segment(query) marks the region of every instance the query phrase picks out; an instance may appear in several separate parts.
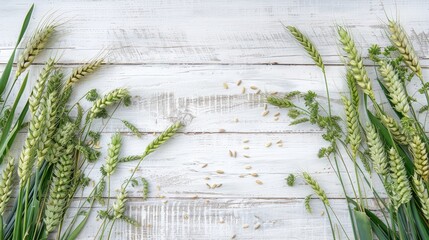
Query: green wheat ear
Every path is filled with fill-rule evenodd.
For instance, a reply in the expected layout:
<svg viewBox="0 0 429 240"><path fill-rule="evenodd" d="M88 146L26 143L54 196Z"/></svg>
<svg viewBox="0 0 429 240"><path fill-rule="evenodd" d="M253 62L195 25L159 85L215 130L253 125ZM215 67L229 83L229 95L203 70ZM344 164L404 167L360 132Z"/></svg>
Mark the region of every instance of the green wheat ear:
<svg viewBox="0 0 429 240"><path fill-rule="evenodd" d="M375 98L373 91L371 82L369 78L366 70L363 64L363 60L356 47L355 43L349 33L345 28L339 26L337 30L338 31L339 39L343 47L344 52L346 52L349 60L348 64L356 82L360 86L364 93L368 95L373 101Z"/></svg>
<svg viewBox="0 0 429 240"><path fill-rule="evenodd" d="M311 41L301 32L295 27L291 26L285 26L285 28L289 30L289 31L298 43L305 49L308 54L313 60L316 65L320 68L321 68L322 72L325 72L325 67L321 56L317 49Z"/></svg>
<svg viewBox="0 0 429 240"><path fill-rule="evenodd" d="M392 147L389 152L390 166L390 170L391 174L390 175L393 181L392 198L395 209L398 209L400 205L407 203L411 200L412 196L410 185L407 177L407 173L402 159L396 149Z"/></svg>
<svg viewBox="0 0 429 240"><path fill-rule="evenodd" d="M422 69L420 65L419 60L409 39L406 33L403 28L399 23L395 21L389 20L388 26L390 33L390 40L396 47L403 58L403 60L408 67L422 80Z"/></svg>
<svg viewBox="0 0 429 240"><path fill-rule="evenodd" d="M308 185L309 184L315 193L326 206L330 206L330 204L327 196L325 192L320 186L317 182L317 181L312 178L308 173L304 172L303 175L304 179Z"/></svg>

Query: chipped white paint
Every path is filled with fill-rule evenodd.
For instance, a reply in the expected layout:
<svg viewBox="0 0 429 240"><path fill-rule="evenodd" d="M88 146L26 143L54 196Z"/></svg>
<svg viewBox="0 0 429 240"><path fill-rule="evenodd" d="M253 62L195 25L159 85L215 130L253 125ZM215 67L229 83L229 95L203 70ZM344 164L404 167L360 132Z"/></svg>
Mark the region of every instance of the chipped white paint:
<svg viewBox="0 0 429 240"><path fill-rule="evenodd" d="M341 112L338 99L345 86L344 73L335 38L335 24L347 24L361 47L366 48L372 43L387 43L381 20L385 19L385 9L389 16L396 17L396 8L419 54L424 58L421 64L429 66L428 15L429 6L425 0L409 0L383 1L384 8L379 0L349 1L244 1L210 0L140 1L114 1L53 0L49 1L37 1L31 30L47 12L57 12L64 24L44 55L35 61L40 64L49 54L62 55L60 63L66 70L98 54L102 49L112 49L108 57L109 64L78 86L73 98L77 99L89 89L96 88L105 93L115 87L128 87L134 96L132 107L118 110L117 115L136 124L143 133L160 132L184 113L194 115L192 122L170 142L148 158L137 173L149 179L151 192L149 200L143 203L140 189L131 189L128 213L143 224L137 229L120 222L114 230L114 239L231 239L289 239L330 239L329 225L318 200L312 200L313 214L304 213L303 200L311 191L299 178L295 187L287 187L284 180L289 173L310 172L326 190L339 217L350 235L350 226L340 188L329 163L316 157L318 148L322 143L320 130L310 125L290 126L285 112L269 106L267 117L260 116L264 110L263 97L250 87L257 86L262 93L312 89L321 95L325 92L320 72L305 55L301 48L283 31L280 21L300 28L312 38L328 65L327 69L335 110ZM0 65L2 70L18 33L17 28L30 2L8 1L0 5ZM105 148L110 134L118 130L127 135L122 154L139 154L153 137L147 133L140 141L129 135L120 122L112 120L104 132L101 145ZM113 179L113 189L118 187L134 164L122 164ZM94 214L81 239L92 239L99 225ZM92 177L97 180L99 163L94 166ZM222 184L221 188L209 189L205 184ZM237 151L237 158L230 158L228 150ZM275 143L280 140L284 143L281 148ZM34 78L37 74L36 67L31 74ZM267 142L273 142L272 146L266 147ZM258 178L263 184L255 184ZM241 86L235 85L241 79ZM242 87L247 89L242 95ZM161 195L166 199L156 198ZM424 74L429 76L426 68ZM279 119L275 120L277 111Z"/></svg>

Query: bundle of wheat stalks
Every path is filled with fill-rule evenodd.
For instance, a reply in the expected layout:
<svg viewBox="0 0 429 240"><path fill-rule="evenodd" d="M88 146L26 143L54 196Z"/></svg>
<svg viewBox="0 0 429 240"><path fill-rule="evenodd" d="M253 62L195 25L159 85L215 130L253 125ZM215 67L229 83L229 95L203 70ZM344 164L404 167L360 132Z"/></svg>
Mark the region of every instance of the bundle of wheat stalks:
<svg viewBox="0 0 429 240"><path fill-rule="evenodd" d="M12 74L15 54L31 18L33 7L31 7L25 18L17 44L4 70L0 80L0 93L3 99L0 105L0 162L4 162L3 172L0 179L0 239L46 239L51 236L60 239L76 239L88 220L93 204L98 203L105 207L97 213L102 222L96 237L101 239L110 238L114 223L121 220L134 225L138 225L137 221L126 216L125 209L128 188L143 183L144 195L148 194L148 182L143 178L138 178L134 176L143 159L158 148L175 134L183 125L178 121L152 141L141 155L137 155L121 157L121 135L117 133L113 134L107 152L107 157L101 168L101 178L92 180L86 174L86 170L91 169L100 156L98 145L103 125L94 130L94 122L101 118L111 119L113 113L108 113L108 108L123 104L127 106L132 102L128 90L123 88L115 89L101 97L95 89L89 91L75 103L69 103L74 85L101 66L103 59L96 59L74 69L68 76L57 65L57 59L52 58L47 61L36 80L30 95L22 109L17 104L24 99L23 94L28 82L31 65L36 57L43 49L58 26L53 22L44 23L31 36L21 52L14 75ZM104 202L104 197L110 198L110 178L121 162L138 161L130 177L124 181L114 203ZM64 220L74 196L77 192L89 187L90 181L95 181L93 189L79 205L66 224ZM28 132L21 151L16 159L9 150L13 144L21 144L16 142L17 132L28 126ZM139 131L130 123L123 120L124 125L139 137ZM93 102L92 107L86 110L81 107L80 100ZM13 207L9 207L8 203L12 195L16 195ZM15 100L9 99L12 91L17 92ZM28 123L24 122L28 111L30 118ZM7 86L11 76L14 81ZM17 174L19 181L14 181Z"/></svg>
<svg viewBox="0 0 429 240"><path fill-rule="evenodd" d="M377 74L373 76L369 75L350 32L341 26L337 27L339 43L345 54L346 71L345 78L349 90L341 97L345 110L345 121L332 112L324 62L316 48L308 38L295 27L285 27L311 57L322 72L326 86L327 102L322 102L314 92L290 92L281 97L269 95L266 100L271 104L283 108L287 108L289 117L293 119L292 124L298 124L306 122L317 125L324 130L323 138L329 145L320 149L318 157L327 159L333 168L342 187L346 199L354 236L349 236L339 221L324 190L310 174L303 172L303 178L321 200L326 209L331 226L333 239L343 236L348 239L429 239L429 168L428 155L429 139L425 132L425 121L420 120L429 108L429 84L424 81L421 66L406 33L396 20L388 20L387 31L392 44L383 48L373 44L368 52ZM417 78L421 87L416 94L410 95L408 85ZM377 208L370 208L366 199L368 190L376 200ZM379 99L373 91L373 83L381 86ZM372 187L379 181L384 187L384 191L379 192ZM309 203L311 196L306 199L306 208L311 210ZM424 100L419 102L415 98L420 94ZM343 233L335 231L337 223ZM347 193L351 189L352 194Z"/></svg>

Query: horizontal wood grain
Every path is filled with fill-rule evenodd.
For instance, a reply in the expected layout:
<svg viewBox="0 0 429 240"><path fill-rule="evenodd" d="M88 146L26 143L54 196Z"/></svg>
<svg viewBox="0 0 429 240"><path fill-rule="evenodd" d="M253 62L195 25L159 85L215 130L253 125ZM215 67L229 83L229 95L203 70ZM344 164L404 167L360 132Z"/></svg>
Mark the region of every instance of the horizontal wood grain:
<svg viewBox="0 0 429 240"><path fill-rule="evenodd" d="M140 131L148 133L162 131L173 121L185 118L187 123L186 132L202 133L206 132L213 133L222 131L238 133L261 132L281 133L294 132L320 132L319 128L310 124L304 124L296 126L290 126L291 120L287 115L287 110L277 108L272 106L268 106L269 114L263 118L265 95L276 91L280 96L284 93L297 90L304 92L311 90L317 93L321 98L322 103L326 103L325 87L322 75L316 66L255 66L239 65L227 66L219 65L203 66L199 65L181 66L149 65L145 66L104 66L96 72L77 85L70 103L77 101L89 90L95 88L100 94L104 94L115 88L122 87L128 88L133 96L131 107L121 107L116 110L114 117L127 120L136 125ZM333 113L343 117L344 112L340 96L346 92L345 68L341 66L331 66L326 69L333 106ZM118 119L112 119L104 130L108 132L117 131L128 131ZM36 80L41 67L37 66L30 70L30 83L26 91L28 95ZM373 68L368 68L369 73L373 80L377 97L381 99L381 103L386 103L386 99L379 97L383 95L375 82L375 73ZM424 99L415 91L419 86L417 79L409 84L409 88L417 99ZM92 104L84 99L79 103L86 108L90 108ZM257 90L251 90L252 85L258 87L262 94L256 94ZM63 67L65 72L71 72L71 66ZM429 70L424 69L423 74L429 77ZM242 79L242 84L238 87L235 82ZM229 89L224 89L223 83L228 83ZM280 113L279 118L276 122L274 115ZM243 87L247 88L245 94L241 93ZM416 104L417 109L422 105Z"/></svg>
<svg viewBox="0 0 429 240"><path fill-rule="evenodd" d="M331 239L329 224L324 208L319 199L311 199L312 214L306 213L302 199L292 200L257 200L223 199L196 199L189 201L178 199L171 199L167 201L149 199L145 202L135 199L129 202L126 214L141 223L141 227L133 227L121 221L117 221L112 232L112 239L247 239L286 239L306 239L310 240ZM348 235L352 235L348 212L343 200L331 200L331 204ZM78 239L93 239L101 222L96 220L96 214L92 214L89 220L92 224L92 229L85 228ZM98 207L93 208L94 212L102 208ZM369 205L373 207L375 203L370 201ZM341 237L345 239L345 234L341 232ZM256 225L260 225L259 229L255 229ZM70 213L75 212L72 207Z"/></svg>
<svg viewBox="0 0 429 240"><path fill-rule="evenodd" d="M81 62L96 55L102 50L111 49L108 59L110 63L131 64L156 63L229 64L243 63L250 64L267 64L271 63L292 64L312 64L302 50L284 30L281 24L294 25L305 31L318 47L326 62L334 64L341 63L338 54L335 26L344 25L350 29L363 53L373 43L388 44L383 23L387 21L386 16L395 19L397 15L409 34L420 56L427 59L429 43L428 36L429 28L426 24L429 20L427 13L429 7L424 0L417 0L410 4L407 0L387 1L370 0L347 2L334 0L298 1L248 1L244 0L234 1L183 0L171 1L92 1L72 0L56 1L36 1L36 8L31 28L35 28L40 20L50 14L54 15L59 22L63 23L48 52L61 53L63 62L70 63ZM5 62L11 51L19 31L17 27L31 2L19 3L10 1L2 4L0 11L3 20L0 29L0 61Z"/></svg>

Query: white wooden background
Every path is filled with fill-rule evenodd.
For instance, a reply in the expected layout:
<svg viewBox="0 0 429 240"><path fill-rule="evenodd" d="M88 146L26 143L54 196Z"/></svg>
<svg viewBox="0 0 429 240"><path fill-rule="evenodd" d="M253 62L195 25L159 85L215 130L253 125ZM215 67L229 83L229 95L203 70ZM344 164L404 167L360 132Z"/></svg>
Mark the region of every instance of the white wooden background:
<svg viewBox="0 0 429 240"><path fill-rule="evenodd" d="M146 145L153 137L151 133L161 131L184 113L191 113L195 118L180 134L145 161L138 173L151 181L150 198L144 203L141 199L141 191L132 191L127 213L142 223L138 229L119 222L114 232L114 239L256 239L331 239L327 216L321 216L322 206L317 199L312 200L314 214L306 214L302 199L312 191L300 179L294 188L286 186L284 179L289 173L310 172L326 190L339 217L349 232L350 228L344 199L332 170L326 160L317 159L316 154L322 143L320 130L310 125L290 126L285 112L269 107L270 114L262 118L263 98L248 88L253 85L265 91L315 90L319 95L324 92L321 74L302 50L283 29L280 22L298 27L308 34L319 48L327 65L328 76L335 101L345 86L343 65L339 58L335 30L337 24L348 26L362 50L372 43L387 44L383 23L387 16L400 19L421 57L424 67L428 66L429 48L429 3L425 0L401 0L391 1L369 0L358 1L330 0L269 0L263 1L197 0L151 1L143 0L117 1L50 0L36 2L34 16L30 29L34 29L41 18L52 13L64 21L46 53L35 62L41 63L51 54L62 56L60 63L67 70L97 55L101 50L110 49L108 64L78 87L76 97L92 87L104 92L115 87L128 87L134 96L133 107L119 110L117 115L136 124L145 135L140 141L130 136L119 121L112 121L104 132L102 145L105 149L110 133L120 130L126 135L124 154L141 153ZM3 1L0 6L0 61L2 70L15 42L21 21L31 2L26 1ZM81 238L92 239L99 224L93 216ZM124 164L115 178L117 188L134 164ZM244 95L234 83L241 79L247 90ZM265 143L283 140L283 146L264 147ZM222 183L222 187L209 190L205 183ZM239 151L235 160L228 156L228 149ZM273 114L281 112L280 120L274 121ZM224 81L231 87L227 90L223 88ZM259 177L248 176L247 173L257 173ZM263 185L255 184L256 179L262 180ZM224 170L226 174L217 174L216 170ZM429 77L429 71L425 68L424 74ZM244 145L249 146L250 150L243 150ZM241 143L245 139L251 140L246 144ZM343 111L337 104L337 112Z"/></svg>

